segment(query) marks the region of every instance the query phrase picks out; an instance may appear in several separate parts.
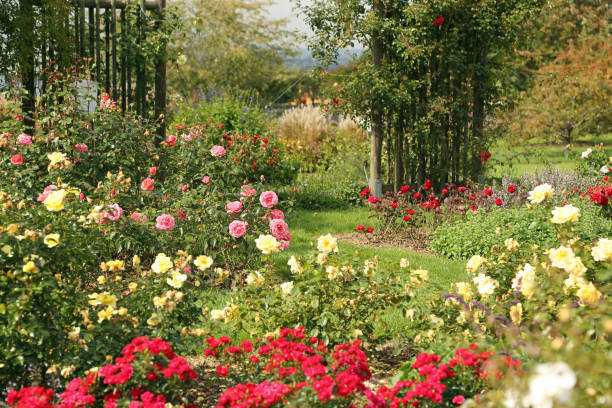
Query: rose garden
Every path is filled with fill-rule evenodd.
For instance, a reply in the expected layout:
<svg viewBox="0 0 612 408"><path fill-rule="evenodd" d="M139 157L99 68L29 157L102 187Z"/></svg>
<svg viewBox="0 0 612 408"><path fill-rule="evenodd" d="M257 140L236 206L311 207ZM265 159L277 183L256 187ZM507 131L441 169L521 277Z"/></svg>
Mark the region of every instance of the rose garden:
<svg viewBox="0 0 612 408"><path fill-rule="evenodd" d="M22 408L321 407L389 408L402 407L484 407L535 408L612 406L611 348L612 220L612 47L609 2L550 0L476 1L455 0L294 2L295 11L310 27L307 40L315 63L305 69L291 67L284 23L261 14L269 2L193 0L134 2L8 0L0 14L0 37L7 41L0 58L0 382L1 406ZM360 49L344 64L337 57L346 49Z"/></svg>

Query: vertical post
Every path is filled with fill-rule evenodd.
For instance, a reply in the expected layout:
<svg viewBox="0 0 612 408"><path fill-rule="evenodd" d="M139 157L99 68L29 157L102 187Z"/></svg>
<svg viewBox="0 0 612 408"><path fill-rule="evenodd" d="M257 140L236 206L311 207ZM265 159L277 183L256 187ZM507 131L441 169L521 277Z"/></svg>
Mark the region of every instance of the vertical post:
<svg viewBox="0 0 612 408"><path fill-rule="evenodd" d="M111 23L112 55L112 97L115 101L117 98L117 60L116 27L116 9L115 0L111 0Z"/></svg>
<svg viewBox="0 0 612 408"><path fill-rule="evenodd" d="M140 68L141 78L141 113L144 117L146 113L146 96L147 92L146 77L146 66L147 62L143 54ZM140 27L142 37L141 38L141 48L142 44L145 40L146 35L145 31L146 19L146 15L145 0L141 0L141 7L142 23Z"/></svg>
<svg viewBox="0 0 612 408"><path fill-rule="evenodd" d="M95 27L96 44L95 48L96 48L95 60L96 68L96 80L98 84L98 89L100 88L101 82L101 39L100 20L101 18L100 13L99 0L96 0L95 7L95 17L96 23L95 21L96 29Z"/></svg>
<svg viewBox="0 0 612 408"><path fill-rule="evenodd" d="M126 110L126 67L127 63L126 50L126 12L125 8L121 10L120 16L121 38L122 40L120 45L121 53L120 73L121 89L121 105L122 113L125 114Z"/></svg>
<svg viewBox="0 0 612 408"><path fill-rule="evenodd" d="M23 119L26 131L34 131L35 123L34 117L35 113L35 70L34 33L32 27L35 27L33 3L33 0L20 0L20 14L19 18L22 19L19 30L19 34L23 48L26 52L20 54L19 63L21 78L26 91L23 96L22 101Z"/></svg>
<svg viewBox="0 0 612 408"><path fill-rule="evenodd" d="M167 91L166 84L166 47L164 46L159 51L159 53L156 57L155 80L155 119L158 120L158 143L164 140L166 136L166 95ZM163 22L166 4L166 0L158 0L159 13L158 18L158 29L160 29Z"/></svg>
<svg viewBox="0 0 612 408"><path fill-rule="evenodd" d="M79 57L81 58L85 57L86 53L85 36L85 6L83 0L79 0L79 17L80 21L79 26L80 30L79 31L80 41L79 39L80 47L79 51L80 53Z"/></svg>
<svg viewBox="0 0 612 408"><path fill-rule="evenodd" d="M106 92L111 93L111 86L110 82L111 78L110 67L110 14L108 9L105 9L104 15L105 31L105 88Z"/></svg>
<svg viewBox="0 0 612 408"><path fill-rule="evenodd" d="M93 63L95 56L95 50L94 46L95 36L94 31L95 21L95 17L94 15L95 11L93 7L88 7L88 17L89 39L89 51L88 55Z"/></svg>
<svg viewBox="0 0 612 408"><path fill-rule="evenodd" d="M79 6L77 3L74 8L74 17L75 25L74 23L75 31L75 53L78 54L80 49L79 38L80 40L80 27Z"/></svg>
<svg viewBox="0 0 612 408"><path fill-rule="evenodd" d="M142 114L141 99L142 78L141 77L141 68L143 64L143 61L141 61L142 54L139 55L137 53L138 57L136 60L135 68L136 82L135 89L136 111L138 115ZM137 20L138 40L138 50L142 49L141 48L142 42L143 28L142 27L144 23L142 12L142 8L138 8L137 13Z"/></svg>
<svg viewBox="0 0 612 408"><path fill-rule="evenodd" d="M127 92L127 103L128 107L133 101L132 90L132 77L131 73L132 69L132 63L131 52L132 42L126 44L126 64L125 68L126 72ZM126 34L129 39L132 30L130 23L130 18L129 13L126 17Z"/></svg>

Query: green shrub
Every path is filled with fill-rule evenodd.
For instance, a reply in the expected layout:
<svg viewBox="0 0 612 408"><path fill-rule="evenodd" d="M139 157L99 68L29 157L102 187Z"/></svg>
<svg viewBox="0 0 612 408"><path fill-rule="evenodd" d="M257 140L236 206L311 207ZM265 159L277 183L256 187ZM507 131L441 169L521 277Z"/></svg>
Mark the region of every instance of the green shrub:
<svg viewBox="0 0 612 408"><path fill-rule="evenodd" d="M542 247L552 246L556 241L556 231L552 224L543 224L536 221L543 216L540 212L548 210L542 207L532 208L523 207L519 209L497 209L491 212L469 215L454 223L447 223L437 228L431 246L438 254L453 259L466 259L475 254L487 255L493 246L503 245L505 239L510 237L515 239L522 244L531 245L536 244ZM572 203L581 208L581 217L576 226L577 236L586 241L594 241L597 237L607 235L612 227L612 222L601 216L599 210L582 201Z"/></svg>

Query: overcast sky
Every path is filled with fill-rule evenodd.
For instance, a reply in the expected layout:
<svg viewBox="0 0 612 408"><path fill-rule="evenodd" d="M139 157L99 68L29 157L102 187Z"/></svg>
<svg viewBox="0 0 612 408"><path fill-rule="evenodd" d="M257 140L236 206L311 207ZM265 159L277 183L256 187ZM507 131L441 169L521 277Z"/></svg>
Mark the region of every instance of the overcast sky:
<svg viewBox="0 0 612 408"><path fill-rule="evenodd" d="M284 18L288 18L290 22L288 27L292 30L296 29L299 33L306 34L311 33L304 19L298 11L299 10L294 10L295 3L290 0L274 0L274 5L270 7L269 12L272 17Z"/></svg>

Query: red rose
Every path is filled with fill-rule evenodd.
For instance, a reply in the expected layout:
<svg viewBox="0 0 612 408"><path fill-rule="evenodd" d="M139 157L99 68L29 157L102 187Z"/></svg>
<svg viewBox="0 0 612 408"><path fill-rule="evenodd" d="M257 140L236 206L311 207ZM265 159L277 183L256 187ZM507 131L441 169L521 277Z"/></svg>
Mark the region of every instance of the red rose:
<svg viewBox="0 0 612 408"><path fill-rule="evenodd" d="M360 224L356 227L357 232L358 231L363 231L364 229L364 225Z"/></svg>
<svg viewBox="0 0 612 408"><path fill-rule="evenodd" d="M413 198L415 199L419 199L421 196L422 195L418 192L417 192L413 194Z"/></svg>
<svg viewBox="0 0 612 408"><path fill-rule="evenodd" d="M458 187L458 191L459 193L463 192L467 190L467 188L463 186L459 186L461 187Z"/></svg>
<svg viewBox="0 0 612 408"><path fill-rule="evenodd" d="M449 194L449 190L446 188L445 187L442 191L443 194L445 195Z"/></svg>
<svg viewBox="0 0 612 408"><path fill-rule="evenodd" d="M360 196L366 198L364 197L369 197L369 196L371 192L371 190L367 188L365 188L360 192Z"/></svg>
<svg viewBox="0 0 612 408"><path fill-rule="evenodd" d="M487 188L486 187L483 191L483 192L486 196L490 196L494 193L493 192L491 189Z"/></svg>
<svg viewBox="0 0 612 408"><path fill-rule="evenodd" d="M19 165L23 164L23 157L19 154L13 154L11 158L11 163L14 165Z"/></svg>
<svg viewBox="0 0 612 408"><path fill-rule="evenodd" d="M415 214L414 210L410 209L407 209L406 212L411 215L414 215Z"/></svg>
<svg viewBox="0 0 612 408"><path fill-rule="evenodd" d="M154 188L154 180L148 177L149 178L144 179L141 184L141 189L147 191L152 191Z"/></svg>
<svg viewBox="0 0 612 408"><path fill-rule="evenodd" d="M405 185L400 188L400 189L402 193L408 193L406 192L410 191L410 186L406 185Z"/></svg>
<svg viewBox="0 0 612 408"><path fill-rule="evenodd" d="M468 198L471 200L475 200L475 196L473 195L472 195Z"/></svg>
<svg viewBox="0 0 612 408"><path fill-rule="evenodd" d="M375 204L379 202L379 199L378 198L374 196L370 196L368 199L368 200L371 204Z"/></svg>
<svg viewBox="0 0 612 408"><path fill-rule="evenodd" d="M368 227L366 230L367 233L371 233L373 232L373 228L372 227Z"/></svg>
<svg viewBox="0 0 612 408"><path fill-rule="evenodd" d="M395 202L394 201L391 205L392 208L395 209L397 208L398 204Z"/></svg>
<svg viewBox="0 0 612 408"><path fill-rule="evenodd" d="M409 215L405 215L403 218L404 221L407 222L411 220L411 217Z"/></svg>
<svg viewBox="0 0 612 408"><path fill-rule="evenodd" d="M495 200L495 204L498 206L501 206L503 203L501 199L500 198L496 198Z"/></svg>
<svg viewBox="0 0 612 408"><path fill-rule="evenodd" d="M516 191L516 187L514 185L510 185L507 190L508 192L512 194L513 193Z"/></svg>

